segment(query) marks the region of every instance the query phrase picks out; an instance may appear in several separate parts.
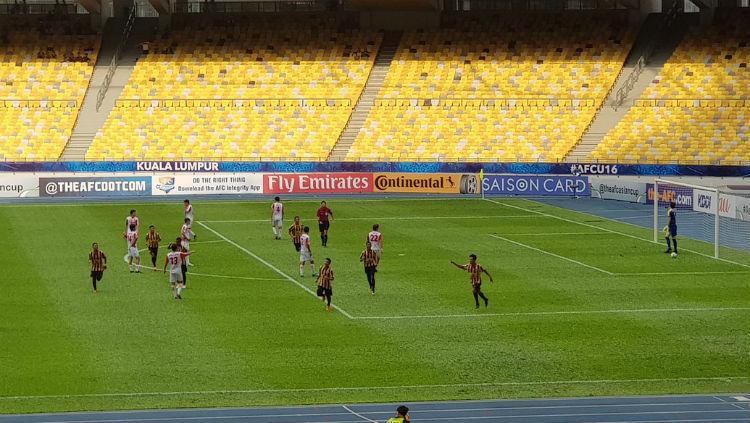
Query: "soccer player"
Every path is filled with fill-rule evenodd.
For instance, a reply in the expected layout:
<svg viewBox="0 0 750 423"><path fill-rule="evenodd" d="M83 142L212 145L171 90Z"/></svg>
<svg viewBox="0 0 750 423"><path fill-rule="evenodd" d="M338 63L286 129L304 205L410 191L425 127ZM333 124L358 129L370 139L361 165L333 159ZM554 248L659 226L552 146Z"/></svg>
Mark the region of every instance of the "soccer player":
<svg viewBox="0 0 750 423"><path fill-rule="evenodd" d="M304 228L300 221L300 216L294 216L294 222L288 230L288 232L293 242L296 251L299 252L301 245L301 237Z"/></svg>
<svg viewBox="0 0 750 423"><path fill-rule="evenodd" d="M388 419L388 423L406 423L410 422L409 408L402 405L397 408L396 413L396 417Z"/></svg>
<svg viewBox="0 0 750 423"><path fill-rule="evenodd" d="M90 275L92 279L93 293L97 293L97 282L101 281L103 276L103 272L107 269L107 258L104 252L99 249L98 243L92 243L92 250L89 254L89 261L91 265L91 271Z"/></svg>
<svg viewBox="0 0 750 423"><path fill-rule="evenodd" d="M677 233L676 210L676 203L671 201L667 210L668 223L664 230L665 234L665 238L667 245L667 249L664 253L671 253L673 250L676 256L678 251L677 242ZM671 240L671 246L670 243L670 238Z"/></svg>
<svg viewBox="0 0 750 423"><path fill-rule="evenodd" d="M332 291L332 283L334 279L334 274L331 265L331 258L326 258L324 263L319 270L317 282L318 283L317 296L326 302L326 310L330 312L332 309L331 303Z"/></svg>
<svg viewBox="0 0 750 423"><path fill-rule="evenodd" d="M183 203L184 203L184 210L185 218L190 220L190 224L192 225L194 219L193 208L193 207L188 199L185 199Z"/></svg>
<svg viewBox="0 0 750 423"><path fill-rule="evenodd" d="M140 222L135 209L131 209L128 217L126 217L126 223L125 232L129 231L131 226L135 225L135 229L134 231L138 232L140 229Z"/></svg>
<svg viewBox="0 0 750 423"><path fill-rule="evenodd" d="M186 217L184 220L184 223L181 228L181 246L185 252L190 252L190 247L189 243L191 239L195 239L195 235L192 231L192 226L190 218ZM189 257L185 257L185 262L187 266L191 266L189 259Z"/></svg>
<svg viewBox="0 0 750 423"><path fill-rule="evenodd" d="M327 247L328 237L328 233L330 226L330 220L332 220L333 214L330 208L327 207L327 203L323 200L320 207L317 211L317 215L322 244L323 247Z"/></svg>
<svg viewBox="0 0 750 423"><path fill-rule="evenodd" d="M159 244L161 241L161 237L155 229L155 225L150 225L149 230L147 234L146 239L147 244L151 258L152 264L154 271L157 271L156 265L158 254Z"/></svg>
<svg viewBox="0 0 750 423"><path fill-rule="evenodd" d="M372 244L372 249L377 255L379 260L382 254L383 242L383 235L379 231L379 224L375 224L372 227L372 231L368 235L368 239L367 237L368 242Z"/></svg>
<svg viewBox="0 0 750 423"><path fill-rule="evenodd" d="M131 224L128 231L123 235L128 245L128 257L129 269L131 273L135 272L140 274L140 257L138 249L137 244L139 237L135 224Z"/></svg>
<svg viewBox="0 0 750 423"><path fill-rule="evenodd" d="M361 253L360 258L360 262L363 262L364 266L365 273L367 277L368 282L371 294L374 295L375 293L375 274L377 271L377 266L379 262L379 257L377 253L372 248L372 244L369 240L366 244L366 249Z"/></svg>
<svg viewBox="0 0 750 423"><path fill-rule="evenodd" d="M282 239L283 219L284 214L283 209L283 205L280 200L280 197L276 196L272 205L272 223L274 235L276 240Z"/></svg>
<svg viewBox="0 0 750 423"><path fill-rule="evenodd" d="M177 252L187 252L182 245L182 237L177 237L174 243L170 244L168 247L169 250L171 250L172 246L175 245L177 246ZM187 272L188 269L184 259L181 264L181 269L183 280L182 282L183 288L186 288Z"/></svg>
<svg viewBox="0 0 750 423"><path fill-rule="evenodd" d="M475 303L475 308L479 309L479 298L481 297L484 301L486 308L488 305L488 298L482 293L481 288L482 281L481 278L482 273L486 273L489 278L490 282L494 282L492 276L480 265L476 262L477 258L476 254L471 254L469 263L465 265L460 265L453 261L450 261L453 265L470 273L471 281Z"/></svg>
<svg viewBox="0 0 750 423"><path fill-rule="evenodd" d="M178 251L178 244L171 244L171 251L167 256L165 260L164 273L166 272L168 264L170 268L170 274L169 278L174 298L182 300L181 293L184 287L182 268L183 261L192 253L190 252L184 252Z"/></svg>
<svg viewBox="0 0 750 423"><path fill-rule="evenodd" d="M300 277L304 277L304 268L306 263L309 263L312 272L312 276L314 277L318 276L315 268L314 261L311 250L311 244L309 234L309 227L305 226L303 229L303 233L300 237L300 263L299 267L300 273Z"/></svg>

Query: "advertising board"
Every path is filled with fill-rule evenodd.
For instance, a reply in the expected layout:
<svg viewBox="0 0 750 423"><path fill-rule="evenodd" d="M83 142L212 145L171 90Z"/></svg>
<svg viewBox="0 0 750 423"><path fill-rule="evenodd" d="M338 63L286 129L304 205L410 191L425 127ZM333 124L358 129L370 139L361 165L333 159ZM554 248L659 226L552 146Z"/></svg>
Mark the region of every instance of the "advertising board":
<svg viewBox="0 0 750 423"><path fill-rule="evenodd" d="M152 192L155 196L170 195L176 195L180 196L189 195L256 194L263 194L263 175L256 173L211 173L179 174L154 174Z"/></svg>
<svg viewBox="0 0 750 423"><path fill-rule="evenodd" d="M440 173L376 173L374 176L373 192L380 193L414 193L437 194L475 194L479 193L480 187L477 175L466 174Z"/></svg>
<svg viewBox="0 0 750 423"><path fill-rule="evenodd" d="M338 173L289 173L263 174L263 193L268 194L344 194L367 193L373 192L373 173L357 173L342 172Z"/></svg>
<svg viewBox="0 0 750 423"><path fill-rule="evenodd" d="M598 179L597 182L592 182L592 191L591 196L603 199L607 199L646 204L646 183L632 182L625 181L618 179Z"/></svg>
<svg viewBox="0 0 750 423"><path fill-rule="evenodd" d="M151 195L152 189L151 184L152 180L151 176L125 176L121 177L39 177L39 197L99 197L122 196L146 196Z"/></svg>
<svg viewBox="0 0 750 423"><path fill-rule="evenodd" d="M576 195L587 196L591 193L587 176L545 176L525 175L521 176L513 175L486 175L482 182L482 192L487 195L529 195L552 196L572 196Z"/></svg>

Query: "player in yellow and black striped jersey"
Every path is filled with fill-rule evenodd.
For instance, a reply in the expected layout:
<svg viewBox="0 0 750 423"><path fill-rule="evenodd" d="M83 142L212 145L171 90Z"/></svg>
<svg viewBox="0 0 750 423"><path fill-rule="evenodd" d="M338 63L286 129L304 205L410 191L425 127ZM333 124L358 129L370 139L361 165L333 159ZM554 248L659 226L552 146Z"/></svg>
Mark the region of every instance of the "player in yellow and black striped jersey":
<svg viewBox="0 0 750 423"><path fill-rule="evenodd" d="M363 263L369 286L371 294L375 295L375 275L379 261L378 255L376 251L372 249L372 244L369 240L366 243L366 249L361 253L359 261Z"/></svg>
<svg viewBox="0 0 750 423"><path fill-rule="evenodd" d="M291 238L294 245L296 251L299 252L301 247L301 236L303 233L304 225L301 224L299 216L294 216L294 223L289 227L288 232Z"/></svg>
<svg viewBox="0 0 750 423"><path fill-rule="evenodd" d="M155 229L155 225L150 225L149 230L146 236L146 240L148 249L151 257L152 264L154 268L154 271L157 271L156 264L158 253L159 245L161 241L161 237Z"/></svg>
<svg viewBox="0 0 750 423"><path fill-rule="evenodd" d="M90 276L92 279L93 292L97 294L97 282L101 281L103 276L103 272L107 269L107 258L105 253L99 249L98 243L92 243L92 250L89 254L89 261L91 265L91 271Z"/></svg>
<svg viewBox="0 0 750 423"><path fill-rule="evenodd" d="M326 311L332 311L331 301L332 293L332 283L334 279L334 273L331 267L331 258L326 258L318 273L318 277L317 281L318 283L317 296L326 302Z"/></svg>
<svg viewBox="0 0 750 423"><path fill-rule="evenodd" d="M486 308L488 305L488 298L482 293L481 288L482 281L481 278L482 273L486 274L489 278L490 282L494 282L492 276L481 265L477 263L477 257L475 254L471 254L469 263L465 265L460 265L453 261L450 261L453 265L470 273L473 294L475 301L475 305L478 310L479 306L479 298L481 297L484 301Z"/></svg>

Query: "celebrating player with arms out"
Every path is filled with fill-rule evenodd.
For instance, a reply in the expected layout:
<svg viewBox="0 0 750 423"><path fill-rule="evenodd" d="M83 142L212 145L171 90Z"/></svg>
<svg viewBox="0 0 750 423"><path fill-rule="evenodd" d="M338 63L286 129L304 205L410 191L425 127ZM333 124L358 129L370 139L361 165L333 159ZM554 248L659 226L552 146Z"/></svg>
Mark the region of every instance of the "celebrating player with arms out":
<svg viewBox="0 0 750 423"><path fill-rule="evenodd" d="M293 242L296 251L299 252L301 247L301 237L304 231L304 226L301 224L299 216L294 216L294 222L288 230L288 232Z"/></svg>
<svg viewBox="0 0 750 423"><path fill-rule="evenodd" d="M138 232L136 230L136 224L131 224L128 231L123 235L128 245L128 259L129 269L131 273L140 273L140 260L139 251L137 246L137 242L139 238Z"/></svg>
<svg viewBox="0 0 750 423"><path fill-rule="evenodd" d="M383 235L379 231L379 224L374 224L372 227L372 231L368 234L367 242L371 243L372 250L377 254L379 260L381 257L383 246Z"/></svg>
<svg viewBox="0 0 750 423"><path fill-rule="evenodd" d="M484 301L486 308L488 305L488 299L481 291L481 286L482 282L481 277L482 273L486 273L489 278L490 282L494 282L492 276L480 265L476 261L477 257L475 254L471 254L469 263L465 265L460 265L453 261L450 261L453 265L470 273L471 281L476 308L479 309L479 298L481 297Z"/></svg>
<svg viewBox="0 0 750 423"><path fill-rule="evenodd" d="M321 201L321 207L317 211L317 215L319 226L319 230L321 234L322 247L327 247L328 235L328 231L330 227L330 220L332 220L333 214L331 210L327 207L327 203L325 201Z"/></svg>
<svg viewBox="0 0 750 423"><path fill-rule="evenodd" d="M275 200L272 206L272 223L274 235L276 240L282 239L283 219L284 214L283 209L283 205L280 200L280 197L276 196L274 200Z"/></svg>
<svg viewBox="0 0 750 423"><path fill-rule="evenodd" d="M181 292L184 287L183 282L184 282L183 277L182 268L183 260L187 258L192 252L182 252L178 251L178 244L171 244L171 251L165 259L164 272L165 274L168 266L170 267L169 278L173 295L175 299L181 299Z"/></svg>
<svg viewBox="0 0 750 423"><path fill-rule="evenodd" d="M311 268L312 276L316 277L317 275L311 250L311 244L309 234L309 227L305 226L303 229L303 233L300 238L300 263L299 267L300 273L300 277L304 277L304 268L306 263L309 263Z"/></svg>

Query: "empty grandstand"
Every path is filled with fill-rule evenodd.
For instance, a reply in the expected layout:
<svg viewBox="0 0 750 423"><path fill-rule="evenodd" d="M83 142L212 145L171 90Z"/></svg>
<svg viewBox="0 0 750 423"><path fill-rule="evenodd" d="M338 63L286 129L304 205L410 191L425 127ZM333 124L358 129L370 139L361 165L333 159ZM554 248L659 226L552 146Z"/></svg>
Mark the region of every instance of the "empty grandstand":
<svg viewBox="0 0 750 423"><path fill-rule="evenodd" d="M100 37L93 33L88 23L77 19L58 19L54 17L20 17L9 21L4 21L0 33L0 160L9 161L35 160L39 161L56 160L64 149L76 121L82 100L86 92L100 45Z"/></svg>
<svg viewBox="0 0 750 423"><path fill-rule="evenodd" d="M297 19L260 18L245 20L238 18L221 18L209 23L204 18L188 20L182 26L150 44L149 53L139 60L129 81L108 120L98 133L86 156L90 160L158 159L325 160L346 123L367 79L382 37L381 33L336 27L336 21L318 17L304 16Z"/></svg>
<svg viewBox="0 0 750 423"><path fill-rule="evenodd" d="M634 163L675 162L690 164L732 164L750 161L750 150L748 146L750 109L750 24L750 13L738 9L717 15L714 25L694 27L686 37L658 75L626 115L591 154L592 159L611 162Z"/></svg>

